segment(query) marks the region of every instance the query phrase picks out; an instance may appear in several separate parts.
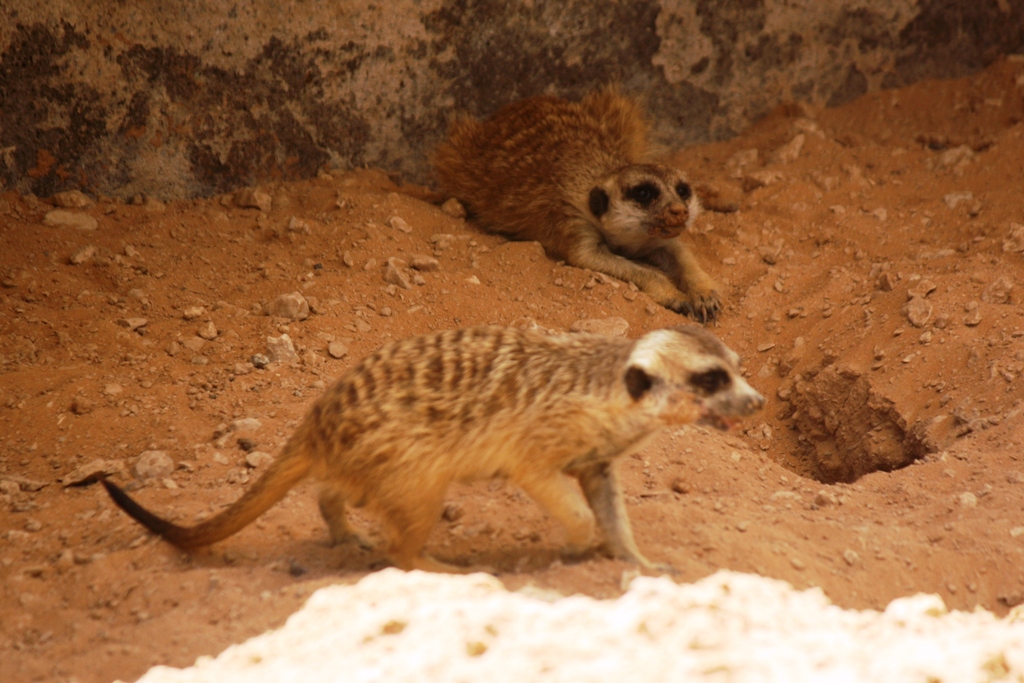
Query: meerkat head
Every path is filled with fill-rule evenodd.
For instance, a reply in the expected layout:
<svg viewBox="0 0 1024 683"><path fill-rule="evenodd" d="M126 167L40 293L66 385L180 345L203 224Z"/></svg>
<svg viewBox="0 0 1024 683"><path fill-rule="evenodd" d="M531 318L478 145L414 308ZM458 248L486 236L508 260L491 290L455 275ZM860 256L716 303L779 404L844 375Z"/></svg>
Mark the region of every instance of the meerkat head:
<svg viewBox="0 0 1024 683"><path fill-rule="evenodd" d="M624 167L607 177L590 190L588 201L588 209L608 243L614 248L640 252L657 245L657 241L677 238L700 212L699 200L683 173L673 168L659 164L638 164Z"/></svg>
<svg viewBox="0 0 1024 683"><path fill-rule="evenodd" d="M632 401L649 401L667 424L699 423L727 431L738 418L752 414L764 406L765 398L746 382L740 373L740 356L700 325L684 325L651 332L637 340L625 365L624 382Z"/></svg>

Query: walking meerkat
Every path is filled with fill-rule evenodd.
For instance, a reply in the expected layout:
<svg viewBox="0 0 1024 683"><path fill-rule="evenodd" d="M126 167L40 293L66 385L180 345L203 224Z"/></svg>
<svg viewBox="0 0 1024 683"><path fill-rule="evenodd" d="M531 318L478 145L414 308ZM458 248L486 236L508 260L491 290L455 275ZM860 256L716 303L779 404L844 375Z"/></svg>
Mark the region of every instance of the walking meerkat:
<svg viewBox="0 0 1024 683"><path fill-rule="evenodd" d="M447 140L438 147L432 159L442 195L458 198L483 229L513 238L541 242L549 256L633 283L661 305L704 321L714 318L722 306L717 283L704 272L679 236L702 210L698 199L682 171L652 161L653 150L647 139L647 127L639 103L608 88L589 95L577 103L550 96L531 97L508 105L483 122L467 118L454 122Z"/></svg>
<svg viewBox="0 0 1024 683"><path fill-rule="evenodd" d="M551 335L513 328L480 327L437 332L392 343L371 354L337 380L315 403L264 475L225 511L191 528L180 527L147 511L114 484L103 482L115 503L144 526L184 550L214 543L239 531L282 498L298 481L310 475L323 482L318 504L335 543L354 538L346 522L345 506L366 506L382 518L388 558L400 568L439 571L467 571L421 554L428 536L442 513L445 492L450 483L504 477L519 486L566 528L569 554L579 554L589 549L597 525L603 533L607 554L654 568L635 545L613 462L638 448L663 427L700 421L724 429L732 420L758 410L765 401L738 373L738 356L707 330L691 325L653 331L637 340L582 334Z"/></svg>

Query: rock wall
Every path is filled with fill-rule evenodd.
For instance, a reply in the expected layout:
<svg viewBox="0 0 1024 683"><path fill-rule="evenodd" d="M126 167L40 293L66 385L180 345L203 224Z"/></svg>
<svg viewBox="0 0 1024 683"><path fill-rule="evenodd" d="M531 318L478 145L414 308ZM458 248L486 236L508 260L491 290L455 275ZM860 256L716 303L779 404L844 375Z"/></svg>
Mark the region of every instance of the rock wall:
<svg viewBox="0 0 1024 683"><path fill-rule="evenodd" d="M71 188L126 198L141 193L162 198L203 196L277 179L309 177L324 167L377 166L417 182L429 182L428 156L455 112L484 116L510 100L544 91L574 97L602 83L613 82L645 97L660 141L673 146L728 137L781 102L798 100L836 106L869 91L926 78L962 76L981 68L1001 54L1024 51L1024 0L982 0L970 4L939 0L825 0L810 4L777 0L567 0L563 2L443 0L393 0L388 3L244 0L227 4L210 0L106 2L99 0L4 0L0 8L0 187L45 196Z"/></svg>

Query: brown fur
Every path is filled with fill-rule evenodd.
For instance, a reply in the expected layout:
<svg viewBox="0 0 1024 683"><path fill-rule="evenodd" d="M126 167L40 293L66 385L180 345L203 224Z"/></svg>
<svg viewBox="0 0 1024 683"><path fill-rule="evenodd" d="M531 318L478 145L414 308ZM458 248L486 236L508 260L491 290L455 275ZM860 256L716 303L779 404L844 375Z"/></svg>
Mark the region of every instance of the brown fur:
<svg viewBox="0 0 1024 683"><path fill-rule="evenodd" d="M739 376L736 355L704 329L694 325L652 332L636 341L592 335L551 336L513 328L481 327L440 332L406 339L385 346L348 371L317 400L271 467L237 502L218 515L191 528L180 527L149 513L113 484L103 482L116 503L142 524L182 549L214 543L240 530L281 498L301 479L309 474L323 482L319 505L335 543L352 536L345 519L345 505L366 506L381 516L388 541L387 554L398 567L444 571L457 570L421 554L427 537L441 514L445 491L452 482L504 477L518 485L566 528L570 552L580 553L590 546L596 523L603 532L608 553L652 567L635 546L612 461L637 448L662 427L708 419L712 424L759 409L764 399Z"/></svg>
<svg viewBox="0 0 1024 683"><path fill-rule="evenodd" d="M518 239L539 241L551 257L633 282L657 302L676 311L691 314L703 320L713 318L722 306L717 284L701 269L693 255L677 237L701 210L699 202L680 170L652 162L653 151L647 139L647 126L638 103L608 88L590 95L576 103L549 96L532 97L508 105L486 120L461 119L452 125L447 141L437 148L433 161L442 194L458 198L484 229ZM644 182L656 187L660 196L647 205L630 198L629 191ZM686 188L685 197L675 191L682 184Z"/></svg>

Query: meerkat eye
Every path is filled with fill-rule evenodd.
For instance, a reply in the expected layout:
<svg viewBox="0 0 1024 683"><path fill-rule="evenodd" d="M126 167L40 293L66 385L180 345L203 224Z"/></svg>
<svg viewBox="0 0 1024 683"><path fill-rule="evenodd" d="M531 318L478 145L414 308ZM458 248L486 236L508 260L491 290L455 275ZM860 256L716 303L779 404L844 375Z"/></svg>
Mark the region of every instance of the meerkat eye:
<svg viewBox="0 0 1024 683"><path fill-rule="evenodd" d="M731 379L728 373L724 370L719 368L696 374L690 377L689 383L705 395L710 395L728 387L731 383Z"/></svg>
<svg viewBox="0 0 1024 683"><path fill-rule="evenodd" d="M677 194L682 200L687 201L692 195L692 188L687 182L681 182L676 186L675 190Z"/></svg>
<svg viewBox="0 0 1024 683"><path fill-rule="evenodd" d="M645 208L657 199L660 195L660 191L653 183L645 182L630 188L626 190L625 196L630 200Z"/></svg>

